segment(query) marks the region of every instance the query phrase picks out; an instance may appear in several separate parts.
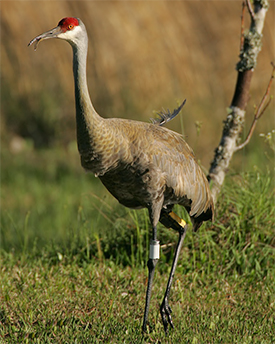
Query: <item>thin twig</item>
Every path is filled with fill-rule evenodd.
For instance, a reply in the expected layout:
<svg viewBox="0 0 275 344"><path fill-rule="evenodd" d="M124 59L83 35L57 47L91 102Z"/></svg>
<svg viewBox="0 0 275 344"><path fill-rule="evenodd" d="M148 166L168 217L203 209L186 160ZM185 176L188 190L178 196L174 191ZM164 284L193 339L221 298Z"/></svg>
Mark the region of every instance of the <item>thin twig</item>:
<svg viewBox="0 0 275 344"><path fill-rule="evenodd" d="M266 110L270 103L272 99L271 97L270 97L267 102L268 95L269 96L272 83L275 76L275 67L274 63L270 63L273 67L272 73L269 82L265 93L259 105L256 110L254 117L254 119L252 123L248 134L244 142L236 147L234 151L237 151L245 147L249 142L251 138L257 123L258 119L260 119Z"/></svg>
<svg viewBox="0 0 275 344"><path fill-rule="evenodd" d="M250 15L252 20L254 21L255 19L255 14L253 10L251 5L250 0L246 0L246 4Z"/></svg>
<svg viewBox="0 0 275 344"><path fill-rule="evenodd" d="M244 0L242 3L242 10L241 21L241 25L240 42L240 52L242 52L244 44L244 19L245 9L246 5Z"/></svg>
<svg viewBox="0 0 275 344"><path fill-rule="evenodd" d="M257 113L258 112L259 112L258 117L259 118L261 117L266 107L265 107L261 113L260 112L270 92L270 90L273 80L275 76L275 65L272 61L271 63L272 67L273 67L272 72L267 89L262 99L262 100L259 105Z"/></svg>

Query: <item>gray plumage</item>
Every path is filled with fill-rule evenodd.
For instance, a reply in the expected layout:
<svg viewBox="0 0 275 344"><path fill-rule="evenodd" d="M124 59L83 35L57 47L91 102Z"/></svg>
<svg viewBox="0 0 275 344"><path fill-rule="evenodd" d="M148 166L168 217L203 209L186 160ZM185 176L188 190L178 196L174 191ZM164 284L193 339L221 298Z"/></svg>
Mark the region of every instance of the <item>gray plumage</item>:
<svg viewBox="0 0 275 344"><path fill-rule="evenodd" d="M140 208L144 207L148 209L153 232L153 240L156 241L156 226L159 221L179 231L180 238L164 300L161 307L161 312L165 330L167 330L168 321L173 328L168 301L168 297L173 276L186 228L172 220L169 214L176 203L185 207L189 213L195 230L199 228L202 222L213 218L214 207L208 183L206 178L196 160L193 152L181 135L161 126L177 115L184 103L172 113L160 113L160 119L152 123L147 123L124 119L115 118L105 119L98 115L93 106L89 96L86 77L86 64L88 44L88 39L85 27L81 20L77 18L64 18L59 23L57 27L34 38L28 45L34 44L35 48L40 41L51 38L59 38L68 41L73 49L73 69L75 84L76 121L77 131L77 142L83 168L96 175L115 198L126 207L135 208ZM150 300L152 283L156 259L148 260L149 278L143 327L145 332Z"/></svg>

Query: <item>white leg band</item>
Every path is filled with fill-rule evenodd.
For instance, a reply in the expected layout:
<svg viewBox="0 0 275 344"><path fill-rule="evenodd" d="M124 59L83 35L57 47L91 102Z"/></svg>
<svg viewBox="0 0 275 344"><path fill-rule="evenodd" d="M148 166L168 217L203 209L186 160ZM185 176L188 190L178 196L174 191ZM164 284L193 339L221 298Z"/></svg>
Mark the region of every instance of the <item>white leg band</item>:
<svg viewBox="0 0 275 344"><path fill-rule="evenodd" d="M160 253L160 245L158 240L151 240L150 245L150 249L149 258L152 259L159 259Z"/></svg>

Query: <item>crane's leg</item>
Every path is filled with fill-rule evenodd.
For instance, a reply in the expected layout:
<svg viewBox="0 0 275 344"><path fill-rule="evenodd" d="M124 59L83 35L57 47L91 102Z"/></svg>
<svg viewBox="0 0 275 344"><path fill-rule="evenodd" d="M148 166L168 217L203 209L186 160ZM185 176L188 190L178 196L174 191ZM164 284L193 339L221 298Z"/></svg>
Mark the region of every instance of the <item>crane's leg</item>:
<svg viewBox="0 0 275 344"><path fill-rule="evenodd" d="M160 307L160 311L165 332L167 332L168 326L169 324L173 329L174 327L171 316L172 311L168 303L169 296L171 287L175 272L181 249L186 233L188 227L184 220L180 219L177 215L172 212L168 213L164 211L161 214L160 222L166 226L174 229L179 232L179 238L176 249L171 270L166 289L165 293L164 298Z"/></svg>
<svg viewBox="0 0 275 344"><path fill-rule="evenodd" d="M143 332L146 332L147 320L148 320L149 308L152 290L153 281L155 270L159 257L159 246L160 248L159 242L156 238L156 228L154 225L153 232L153 238L150 242L150 248L149 259L147 263L147 265L149 273L147 286L146 299L144 315L142 328Z"/></svg>
<svg viewBox="0 0 275 344"><path fill-rule="evenodd" d="M143 332L146 332L147 320L148 320L149 308L152 291L153 280L156 266L159 259L159 255L160 247L159 242L157 239L157 224L159 220L163 203L163 196L156 201L148 208L150 220L152 225L153 233L152 239L150 242L150 248L149 259L147 263L148 270L149 274L148 278L146 295L146 299L144 315L142 328Z"/></svg>

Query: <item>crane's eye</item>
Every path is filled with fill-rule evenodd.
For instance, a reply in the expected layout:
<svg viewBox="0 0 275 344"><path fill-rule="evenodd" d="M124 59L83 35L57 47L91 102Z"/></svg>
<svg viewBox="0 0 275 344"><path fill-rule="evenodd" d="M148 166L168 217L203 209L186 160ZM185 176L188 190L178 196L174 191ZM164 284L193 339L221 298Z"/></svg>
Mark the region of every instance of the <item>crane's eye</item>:
<svg viewBox="0 0 275 344"><path fill-rule="evenodd" d="M74 25L73 24L69 24L68 26L68 30L69 30L73 29Z"/></svg>

